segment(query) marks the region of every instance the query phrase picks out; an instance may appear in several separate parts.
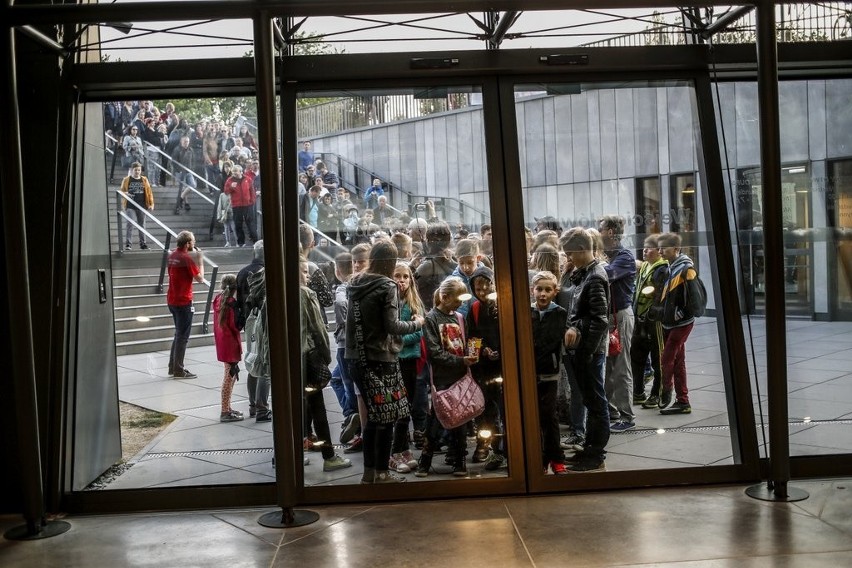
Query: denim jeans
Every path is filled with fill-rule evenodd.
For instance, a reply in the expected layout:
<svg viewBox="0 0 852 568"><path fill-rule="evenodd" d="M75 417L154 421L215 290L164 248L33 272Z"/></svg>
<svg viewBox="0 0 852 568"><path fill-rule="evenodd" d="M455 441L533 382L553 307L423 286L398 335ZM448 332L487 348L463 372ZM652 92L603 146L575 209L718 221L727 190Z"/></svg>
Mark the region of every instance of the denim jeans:
<svg viewBox="0 0 852 568"><path fill-rule="evenodd" d="M601 353L575 353L571 356L577 384L580 390L587 415L584 454L593 458L605 459L605 449L610 436L609 409L604 386L604 375L605 355Z"/></svg>
<svg viewBox="0 0 852 568"><path fill-rule="evenodd" d="M128 209L132 209L135 214L137 224L141 227L138 231L140 245L146 244L146 238L142 229L145 229L147 216L144 214L143 210L129 205ZM126 235L125 242L128 246L131 242L132 233L134 226L128 221L126 224ZM144 208L144 204L140 205Z"/></svg>
<svg viewBox="0 0 852 568"><path fill-rule="evenodd" d="M184 370L184 358L187 345L191 330L194 311L192 304L184 306L168 306L174 320L175 332L171 348L168 367L170 371L175 372Z"/></svg>
<svg viewBox="0 0 852 568"><path fill-rule="evenodd" d="M348 417L357 412L357 400L354 389L354 383L349 372L348 361L344 358L345 348L338 347L336 356L337 366L332 373L332 379L330 384L335 394L342 411L343 417Z"/></svg>

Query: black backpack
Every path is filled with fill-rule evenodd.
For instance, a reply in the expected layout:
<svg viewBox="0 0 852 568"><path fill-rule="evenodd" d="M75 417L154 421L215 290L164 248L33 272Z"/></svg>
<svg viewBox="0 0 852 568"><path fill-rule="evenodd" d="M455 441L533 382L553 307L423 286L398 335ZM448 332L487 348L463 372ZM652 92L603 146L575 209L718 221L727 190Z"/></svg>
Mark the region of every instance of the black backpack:
<svg viewBox="0 0 852 568"><path fill-rule="evenodd" d="M707 296L706 287L695 270L695 277L691 279L685 279L685 310L687 317L699 317L703 316L706 310L707 302Z"/></svg>

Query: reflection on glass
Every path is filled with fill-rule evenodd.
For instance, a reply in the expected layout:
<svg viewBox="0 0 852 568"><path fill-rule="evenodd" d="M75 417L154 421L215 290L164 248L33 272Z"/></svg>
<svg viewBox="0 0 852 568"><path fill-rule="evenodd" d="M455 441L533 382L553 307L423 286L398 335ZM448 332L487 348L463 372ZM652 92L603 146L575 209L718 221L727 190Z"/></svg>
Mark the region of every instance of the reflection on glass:
<svg viewBox="0 0 852 568"><path fill-rule="evenodd" d="M538 258L543 242L555 243L560 290L554 303L568 312L567 355L558 371L553 406L547 396L539 398L545 472L621 470L733 463L731 439L716 319L687 302L686 286L696 286L698 257L710 258L705 243L712 240L695 189L694 175L699 169L694 95L690 84L628 85L592 84L517 86L516 100L525 220L530 228L530 268L539 282L546 267ZM555 372L544 367L536 331L546 319L545 291L533 288L533 325L538 378L541 385ZM563 455L553 453L550 430L552 421L558 423ZM597 294L594 274L605 273L607 282ZM713 274L705 273L700 278L712 289ZM587 236L594 247L588 252L582 235ZM662 187L677 188L677 193L662 191ZM582 341L591 335L594 346Z"/></svg>
<svg viewBox="0 0 852 568"><path fill-rule="evenodd" d="M303 311L305 386L316 389L306 394L304 457L306 486L327 483L390 483L506 475L501 360L484 150L481 95L476 87L433 87L413 89L303 92L297 101L299 195L286 202L299 208L301 252L307 266L306 285L316 296L329 336L330 366L311 354L324 342L310 339L308 330L321 331ZM430 382L441 392L469 373L482 390L486 403L481 416L458 427L446 428L430 408ZM329 389L318 379L318 365L330 370Z"/></svg>

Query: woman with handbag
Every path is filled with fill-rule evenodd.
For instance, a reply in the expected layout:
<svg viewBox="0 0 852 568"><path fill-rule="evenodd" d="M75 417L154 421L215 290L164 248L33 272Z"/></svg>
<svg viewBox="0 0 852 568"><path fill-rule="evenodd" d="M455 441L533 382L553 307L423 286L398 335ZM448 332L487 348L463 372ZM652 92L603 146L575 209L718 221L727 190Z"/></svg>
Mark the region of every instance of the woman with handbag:
<svg viewBox="0 0 852 568"><path fill-rule="evenodd" d="M428 356L432 372L432 408L428 416L423 449L419 459L416 473L416 477L427 477L430 471L433 454L438 445L438 439L442 426L450 431L453 457L453 476L467 476L466 456L467 455L465 423L476 416L471 416L457 425L440 423L436 415L441 391L450 390L458 381L467 380L477 386L470 373L470 366L477 362L478 355L465 356L465 340L463 318L456 311L462 304L461 295L467 293L467 285L459 277L449 277L442 282L434 293L434 308L428 312L424 329ZM479 397L483 396L480 390Z"/></svg>
<svg viewBox="0 0 852 568"><path fill-rule="evenodd" d="M306 410L306 414L313 423L319 438L322 442L321 449L323 460L323 471L328 472L351 467L351 461L336 455L333 448L323 394L323 390L331 378L329 366L331 358L328 334L320 313L320 308L316 293L307 287L308 277L308 263L303 260L300 264L300 290L302 363Z"/></svg>
<svg viewBox="0 0 852 568"><path fill-rule="evenodd" d="M424 318L415 314L412 321L400 321L398 287L392 278L397 261L397 248L392 242L385 240L376 243L370 250L368 269L350 279L346 326L346 359L354 360L354 381L367 407L367 420L362 429L364 468L362 483L392 483L404 480L389 472L389 467L394 425L401 418L409 414L409 405L401 375L398 357L402 347L402 336L421 330Z"/></svg>

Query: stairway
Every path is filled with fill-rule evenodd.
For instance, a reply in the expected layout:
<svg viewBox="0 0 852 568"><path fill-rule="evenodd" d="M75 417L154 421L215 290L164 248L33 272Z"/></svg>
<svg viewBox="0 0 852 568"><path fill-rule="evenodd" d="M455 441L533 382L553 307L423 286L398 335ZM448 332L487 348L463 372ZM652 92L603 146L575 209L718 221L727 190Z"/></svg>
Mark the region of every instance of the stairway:
<svg viewBox="0 0 852 568"><path fill-rule="evenodd" d="M173 320L166 303L168 279L166 274L162 293L157 290L162 252L153 248L146 251L134 250L113 254L112 273L116 351L117 356L170 350L174 332ZM223 275L231 273L235 274L253 259L252 248L203 248L206 257L219 265L214 286L214 296L219 290L219 283ZM204 314L209 290L206 284L194 283L194 302L195 312L189 346L213 345L213 320L212 305L208 323L208 333L203 332ZM212 275L208 264L205 268L205 278L210 279Z"/></svg>
<svg viewBox="0 0 852 568"><path fill-rule="evenodd" d="M214 203L208 203L202 196L192 193L188 199L191 206L191 211L183 211L178 215L174 213L178 190L173 179L167 178L171 185L152 187L155 207L152 213L157 219L176 233L187 229L195 234L196 240L202 247L219 246L224 244L221 225L215 225L213 239L210 239L210 222L215 210L215 205L218 199L218 192L212 195L201 189L201 193ZM114 190L119 189L122 178L118 177L119 172L117 167L116 172L116 182L108 185L108 203L111 251L121 251L124 247L124 232L119 241L116 230L118 219L116 212L117 204L117 197ZM165 242L166 232L148 218L146 222L146 229L161 242ZM138 249L138 232L134 228L131 241L133 249ZM135 213L131 212L132 206L128 206L128 215L135 220ZM122 218L122 227L126 222ZM173 241L170 248L174 247Z"/></svg>

